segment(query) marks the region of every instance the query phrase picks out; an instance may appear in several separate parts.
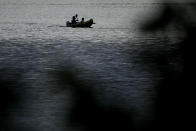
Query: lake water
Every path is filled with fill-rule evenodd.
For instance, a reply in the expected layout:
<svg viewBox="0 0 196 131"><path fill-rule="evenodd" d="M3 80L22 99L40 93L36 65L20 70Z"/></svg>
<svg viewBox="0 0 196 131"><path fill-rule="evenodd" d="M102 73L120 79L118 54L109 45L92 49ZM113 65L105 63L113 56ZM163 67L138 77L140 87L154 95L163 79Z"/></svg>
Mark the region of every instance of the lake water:
<svg viewBox="0 0 196 131"><path fill-rule="evenodd" d="M139 62L146 58L145 50L155 50L159 47L165 47L164 42L172 44L177 41L172 29L169 31L171 35L160 32L153 34L140 33L139 26L147 19L151 18L156 10L159 10L161 5L148 3L123 1L107 1L101 2L97 1L89 2L88 0L80 2L76 1L46 1L42 0L33 2L31 1L5 1L1 0L0 7L0 61L1 79L7 79L18 82L24 86L14 89L22 98L22 104L11 106L8 120L14 129L23 130L53 131L74 130L75 128L67 126L68 119L66 114L69 114L72 103L72 96L68 90L57 88L57 82L52 73L56 71L66 70L74 72L84 81L92 81L96 83L91 87L98 103L107 107L116 107L127 111L133 110L133 121L135 128L139 128L153 121L154 111L153 107L156 96L156 90L154 88L160 79L160 74L153 64ZM72 19L70 18L77 13L80 20L83 16L86 20L92 18L96 24L91 28L69 28L65 27L65 22ZM165 51L169 51L168 47ZM145 55L141 56L142 52Z"/></svg>

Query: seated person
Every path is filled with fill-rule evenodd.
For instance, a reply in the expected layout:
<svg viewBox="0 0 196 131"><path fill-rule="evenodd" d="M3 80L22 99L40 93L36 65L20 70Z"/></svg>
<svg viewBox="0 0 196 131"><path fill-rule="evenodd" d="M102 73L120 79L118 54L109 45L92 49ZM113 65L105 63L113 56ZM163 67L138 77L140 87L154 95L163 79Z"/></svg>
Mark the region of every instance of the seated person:
<svg viewBox="0 0 196 131"><path fill-rule="evenodd" d="M74 15L72 18L72 19L71 23L74 24L76 24L76 19Z"/></svg>
<svg viewBox="0 0 196 131"><path fill-rule="evenodd" d="M83 25L84 21L84 18L82 18L81 22Z"/></svg>

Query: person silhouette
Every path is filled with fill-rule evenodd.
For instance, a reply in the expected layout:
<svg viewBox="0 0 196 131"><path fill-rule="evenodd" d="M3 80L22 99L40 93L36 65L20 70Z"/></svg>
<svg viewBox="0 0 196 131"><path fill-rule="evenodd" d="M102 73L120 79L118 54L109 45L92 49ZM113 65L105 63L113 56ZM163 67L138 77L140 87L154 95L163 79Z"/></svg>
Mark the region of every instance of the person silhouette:
<svg viewBox="0 0 196 131"><path fill-rule="evenodd" d="M75 15L76 21L78 21L78 14Z"/></svg>
<svg viewBox="0 0 196 131"><path fill-rule="evenodd" d="M76 23L76 17L74 16L73 15L71 23L74 24Z"/></svg>
<svg viewBox="0 0 196 131"><path fill-rule="evenodd" d="M82 18L81 22L83 25L84 21L84 18Z"/></svg>

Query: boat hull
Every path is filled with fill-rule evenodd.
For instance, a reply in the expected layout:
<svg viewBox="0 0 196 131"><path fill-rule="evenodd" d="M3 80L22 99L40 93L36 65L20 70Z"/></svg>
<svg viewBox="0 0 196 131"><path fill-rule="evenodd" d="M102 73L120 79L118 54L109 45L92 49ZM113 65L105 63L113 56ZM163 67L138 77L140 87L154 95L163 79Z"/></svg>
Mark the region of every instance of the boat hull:
<svg viewBox="0 0 196 131"><path fill-rule="evenodd" d="M72 22L67 21L66 25L67 27L78 28L89 28L94 24L93 19L89 19L91 20L86 21L82 23L83 22L79 22L75 24L70 23Z"/></svg>

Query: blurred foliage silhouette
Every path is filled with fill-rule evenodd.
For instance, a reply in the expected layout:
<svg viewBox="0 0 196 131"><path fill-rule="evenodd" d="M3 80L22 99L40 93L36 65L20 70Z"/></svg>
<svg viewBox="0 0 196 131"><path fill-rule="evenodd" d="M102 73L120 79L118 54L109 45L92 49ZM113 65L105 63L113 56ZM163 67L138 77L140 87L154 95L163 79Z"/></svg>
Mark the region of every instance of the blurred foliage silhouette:
<svg viewBox="0 0 196 131"><path fill-rule="evenodd" d="M169 26L180 27L179 33L183 33L183 40L175 44L176 48L172 50L171 54L168 55L168 52L160 53L164 49L157 49L157 53L153 51L154 56L149 56L155 59L153 61L157 67L160 71L162 75L162 79L159 84L156 88L158 88L158 94L157 101L155 106L156 110L156 120L155 124L157 130L168 130L183 129L187 130L192 128L193 126L190 118L193 114L192 110L193 110L194 97L195 78L193 77L195 74L195 46L196 42L195 38L196 30L196 20L194 16L196 15L196 5L191 3L187 3L181 4L178 3L174 4L167 4L162 8L159 16L154 18L153 20L149 20L142 28L144 32L152 32L169 28ZM177 67L181 67L181 70L176 70L175 68L171 68L171 59L175 57L180 57L180 63L178 63Z"/></svg>
<svg viewBox="0 0 196 131"><path fill-rule="evenodd" d="M179 36L184 36L180 42L175 43L175 48L169 46L168 42L164 47L167 49L157 46L156 50L151 50L149 47L139 54L142 59L141 64L146 64L142 66L151 66L152 62L160 72L162 78L159 83L155 88L157 92L156 104L154 105L155 111L155 121L145 127L134 128L134 123L131 114L134 112L126 112L114 107L107 108L98 104L95 97L92 92L91 88L96 84L96 82L92 83L78 78L78 74L71 72L73 68L69 68L69 71L66 70L59 72L57 76L61 87L67 88L62 85L69 85L72 91L74 99L75 100L69 117L70 122L72 126L78 126L87 131L110 130L127 130L134 131L153 130L160 131L182 129L188 130L191 126L191 122L189 117L192 115L191 107L194 102L193 88L195 87L195 78L193 77L195 73L195 64L194 60L195 54L195 36L196 32L195 27L195 21L194 17L196 14L196 8L195 4L191 4L167 3L157 11L161 13L148 21L142 25L142 32L149 33L161 30L166 30L172 26L179 29Z"/></svg>
<svg viewBox="0 0 196 131"><path fill-rule="evenodd" d="M23 92L19 92L19 91L23 86L23 84L19 82L20 80L22 71L19 71L20 73L15 72L15 70L5 69L0 69L0 107L0 130L3 131L11 131L16 130L18 131L23 129L15 129L14 123L10 122L13 120L9 119L13 117L9 115L12 111L13 110L19 106L21 106L22 102L22 96Z"/></svg>
<svg viewBox="0 0 196 131"><path fill-rule="evenodd" d="M74 100L73 103L70 114L69 115L69 119L70 125L76 128L78 127L81 129L88 131L113 130L113 131L126 130L132 130L133 128L131 124L132 124L132 120L130 116L131 112L126 112L121 109L119 109L115 107L106 107L102 105L97 101L92 89L96 84L97 82L83 80L80 76L80 79L78 74L74 71L73 65L72 67L68 68L68 70L64 69L60 70L60 71L55 73L58 79L57 79L60 86L58 87L62 87L65 89L70 89Z"/></svg>

